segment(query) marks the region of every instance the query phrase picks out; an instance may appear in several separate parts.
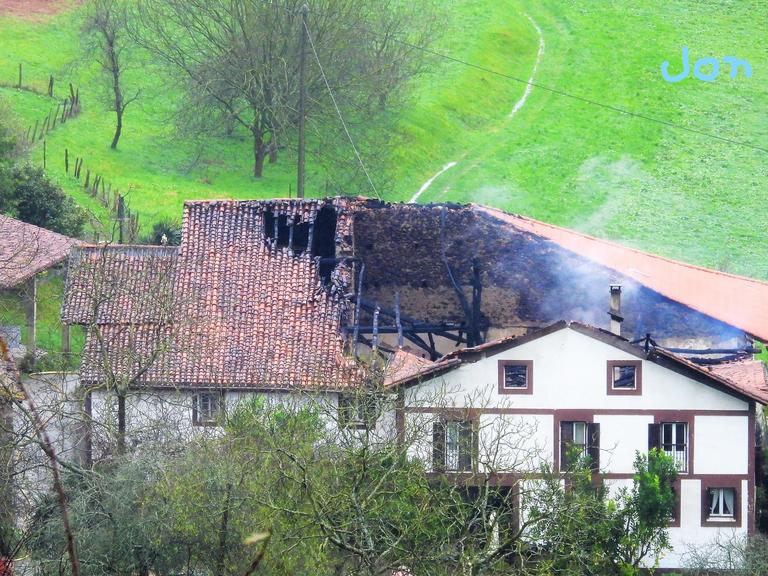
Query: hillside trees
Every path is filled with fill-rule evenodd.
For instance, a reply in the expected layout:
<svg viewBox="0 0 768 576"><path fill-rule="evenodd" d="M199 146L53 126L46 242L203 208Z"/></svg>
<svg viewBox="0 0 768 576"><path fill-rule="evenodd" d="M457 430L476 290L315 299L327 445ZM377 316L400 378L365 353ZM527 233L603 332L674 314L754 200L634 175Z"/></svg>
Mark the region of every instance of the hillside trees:
<svg viewBox="0 0 768 576"><path fill-rule="evenodd" d="M90 0L85 7L82 29L86 55L97 62L108 85L110 109L115 112L116 118L115 132L111 144L111 149L116 149L122 134L124 113L129 104L136 100L140 94L138 90L129 96L126 92L125 83L125 73L129 63L129 52L131 48L131 39L127 33L128 19L128 10L125 0Z"/></svg>
<svg viewBox="0 0 768 576"><path fill-rule="evenodd" d="M278 149L284 148L298 120L300 41L302 0L278 0L271 2L256 0L138 0L136 35L138 42L177 73L183 80L189 106L201 115L217 114L222 123L233 122L248 131L252 144L254 177L262 176L266 157L276 158ZM423 67L421 48L430 42L433 21L430 2L417 7L393 0L311 0L309 4L309 34L325 72L329 87L346 108L365 119L393 102L403 84ZM313 63L314 52L307 46L306 86L308 98L308 118L321 125L324 118L335 117L336 113L327 96L327 88L319 67Z"/></svg>

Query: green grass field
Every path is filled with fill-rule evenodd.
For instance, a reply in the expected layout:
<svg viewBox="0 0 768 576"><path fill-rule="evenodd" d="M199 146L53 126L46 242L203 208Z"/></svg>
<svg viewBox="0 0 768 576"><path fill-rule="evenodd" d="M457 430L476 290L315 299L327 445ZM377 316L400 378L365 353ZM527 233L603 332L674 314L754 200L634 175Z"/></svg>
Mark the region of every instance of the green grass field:
<svg viewBox="0 0 768 576"><path fill-rule="evenodd" d="M459 163L436 180L419 201L477 201L581 230L675 258L768 279L768 214L765 204L767 154L637 119L534 88L524 105L512 119L509 112L524 92L524 85L452 62L435 59L430 73L415 79L402 111L383 125L392 138L386 151L366 151L379 159L373 178L389 200L407 200L448 161ZM539 46L539 36L528 16L541 28L546 47L534 81L545 86L710 133L767 147L768 67L768 7L756 1L638 1L629 3L502 0L452 0L441 3L445 24L435 48L454 57L519 78L529 78ZM287 195L296 173L289 153L259 181L250 176L251 153L246 140L209 138L201 155L197 144L178 137L169 122L178 91L150 66L132 72L128 82L142 88L142 99L127 111L125 132L118 152L109 150L114 118L99 99L99 75L93 67L79 62L77 12L68 12L41 23L0 15L0 82L13 83L22 61L27 79L44 87L49 73L56 74L60 96L70 80L80 88L84 106L83 115L47 136L48 170L78 201L104 216L74 180L63 175L63 150L85 158L85 167L100 173L128 195L144 226L160 216L178 217L183 200L193 198L255 198ZM730 79L725 70L713 84L691 79L675 85L663 81L658 66L668 58L677 65L682 45L690 46L692 57L734 55L749 60L755 72L752 78ZM7 88L0 91L27 125L44 116L53 104L49 99ZM307 188L316 195L323 195L327 176L321 167L310 163ZM30 154L35 163L43 161L39 145ZM353 154L341 141L338 153ZM348 193L371 194L362 187Z"/></svg>

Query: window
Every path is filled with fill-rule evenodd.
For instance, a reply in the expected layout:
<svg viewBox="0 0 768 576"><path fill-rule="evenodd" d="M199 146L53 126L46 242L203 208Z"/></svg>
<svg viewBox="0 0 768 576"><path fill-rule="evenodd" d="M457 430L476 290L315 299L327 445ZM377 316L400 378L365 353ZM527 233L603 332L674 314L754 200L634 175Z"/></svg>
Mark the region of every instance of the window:
<svg viewBox="0 0 768 576"><path fill-rule="evenodd" d="M687 422L664 422L649 425L649 450L655 448L663 451L674 460L679 473L689 473L689 426Z"/></svg>
<svg viewBox="0 0 768 576"><path fill-rule="evenodd" d="M736 490L732 488L710 488L707 490L709 509L709 519L735 519Z"/></svg>
<svg viewBox="0 0 768 576"><path fill-rule="evenodd" d="M339 425L344 428L353 428L367 430L373 429L377 420L378 410L378 404L376 396L372 394L357 394L353 395L340 395L338 399L339 421Z"/></svg>
<svg viewBox="0 0 768 576"><path fill-rule="evenodd" d="M433 468L438 471L446 471L463 472L472 471L475 458L477 436L472 420L442 420L433 424Z"/></svg>
<svg viewBox="0 0 768 576"><path fill-rule="evenodd" d="M641 369L642 365L641 361L608 361L607 380L607 390L608 394L619 395L639 395L641 392Z"/></svg>
<svg viewBox="0 0 768 576"><path fill-rule="evenodd" d="M218 425L223 415L224 399L223 393L217 392L203 392L194 396L193 401L193 424L198 425Z"/></svg>
<svg viewBox="0 0 768 576"><path fill-rule="evenodd" d="M527 367L524 365L506 365L504 368L504 387L509 389L514 388L527 388Z"/></svg>
<svg viewBox="0 0 768 576"><path fill-rule="evenodd" d="M688 455L687 444L687 423L675 422L677 423L665 423L661 424L662 440L661 448L666 454L673 458L679 472L687 472Z"/></svg>
<svg viewBox="0 0 768 576"><path fill-rule="evenodd" d="M560 426L560 470L565 471L571 468L586 456L590 457L590 468L595 471L599 470L599 447L600 425L595 423L588 423L584 421L561 421Z"/></svg>
<svg viewBox="0 0 768 576"><path fill-rule="evenodd" d="M615 365L613 368L613 389L636 389L636 366L625 366Z"/></svg>
<svg viewBox="0 0 768 576"><path fill-rule="evenodd" d="M532 394L533 388L533 370L532 361L521 360L512 361L502 360L498 362L498 390L500 394Z"/></svg>

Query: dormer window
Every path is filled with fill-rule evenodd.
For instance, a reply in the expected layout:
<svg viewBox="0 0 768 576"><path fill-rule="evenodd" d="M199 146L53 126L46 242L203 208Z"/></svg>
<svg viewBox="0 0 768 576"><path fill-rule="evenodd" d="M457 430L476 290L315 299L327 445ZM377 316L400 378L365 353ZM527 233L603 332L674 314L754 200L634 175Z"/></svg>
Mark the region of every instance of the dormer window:
<svg viewBox="0 0 768 576"><path fill-rule="evenodd" d="M498 364L498 390L499 394L533 394L533 370L532 361L524 360L501 360Z"/></svg>
<svg viewBox="0 0 768 576"><path fill-rule="evenodd" d="M607 368L607 393L615 395L641 395L641 390L642 380L641 375L642 365L642 361L608 361Z"/></svg>

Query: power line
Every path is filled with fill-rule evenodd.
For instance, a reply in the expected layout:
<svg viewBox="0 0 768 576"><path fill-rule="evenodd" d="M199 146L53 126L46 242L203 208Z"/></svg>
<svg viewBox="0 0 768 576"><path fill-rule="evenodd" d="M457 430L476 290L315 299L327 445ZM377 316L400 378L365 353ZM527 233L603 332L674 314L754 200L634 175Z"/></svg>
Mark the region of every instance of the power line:
<svg viewBox="0 0 768 576"><path fill-rule="evenodd" d="M392 37L388 37L390 40L431 55L481 71L565 97L625 115L641 119L669 127L728 143L768 153L768 149L750 143L732 139L708 132L650 116L608 104L553 88L520 78L454 57L447 54ZM375 32L367 30L373 34L380 35Z"/></svg>
<svg viewBox="0 0 768 576"><path fill-rule="evenodd" d="M382 200L362 159L350 133L329 83L315 47L313 39L305 20L303 23L304 28L322 77L343 128L352 147L359 163L363 170L374 193L379 200Z"/></svg>

